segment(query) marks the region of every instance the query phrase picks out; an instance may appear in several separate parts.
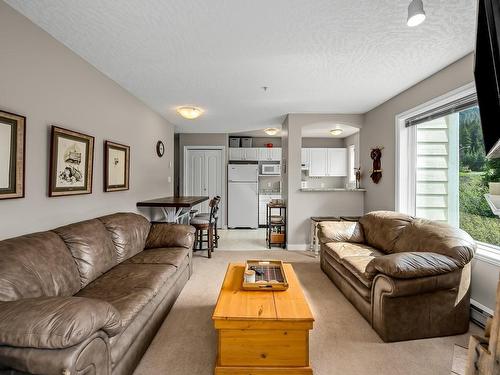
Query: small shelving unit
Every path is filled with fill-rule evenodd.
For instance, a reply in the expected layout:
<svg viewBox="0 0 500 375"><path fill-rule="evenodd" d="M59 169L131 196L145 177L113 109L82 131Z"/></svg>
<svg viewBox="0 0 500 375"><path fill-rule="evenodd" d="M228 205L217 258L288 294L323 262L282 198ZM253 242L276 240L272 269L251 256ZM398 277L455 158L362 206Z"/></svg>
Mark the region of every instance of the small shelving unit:
<svg viewBox="0 0 500 375"><path fill-rule="evenodd" d="M282 203L274 203L272 202L267 204L267 208L266 215L267 218L266 223L266 239L267 245L270 250L273 245L278 245L283 248L287 247L286 246L286 205Z"/></svg>

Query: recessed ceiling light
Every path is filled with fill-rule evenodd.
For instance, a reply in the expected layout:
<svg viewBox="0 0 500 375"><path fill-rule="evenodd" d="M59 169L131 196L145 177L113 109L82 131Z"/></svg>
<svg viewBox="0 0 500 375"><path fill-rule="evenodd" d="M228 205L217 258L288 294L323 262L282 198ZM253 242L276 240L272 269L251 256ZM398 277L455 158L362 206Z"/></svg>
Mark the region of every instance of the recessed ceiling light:
<svg viewBox="0 0 500 375"><path fill-rule="evenodd" d="M408 12L407 25L410 27L414 27L419 25L423 22L425 21L426 17L422 0L412 0L408 7Z"/></svg>
<svg viewBox="0 0 500 375"><path fill-rule="evenodd" d="M268 135L273 136L277 134L279 130L280 129L274 128L268 128L263 131Z"/></svg>
<svg viewBox="0 0 500 375"><path fill-rule="evenodd" d="M335 128L335 129L330 130L330 134L333 136L337 136L343 133L343 129L339 128Z"/></svg>
<svg viewBox="0 0 500 375"><path fill-rule="evenodd" d="M183 107L178 107L176 110L178 114L182 116L184 118L192 120L197 118L202 115L204 111L200 108L192 106L181 106Z"/></svg>

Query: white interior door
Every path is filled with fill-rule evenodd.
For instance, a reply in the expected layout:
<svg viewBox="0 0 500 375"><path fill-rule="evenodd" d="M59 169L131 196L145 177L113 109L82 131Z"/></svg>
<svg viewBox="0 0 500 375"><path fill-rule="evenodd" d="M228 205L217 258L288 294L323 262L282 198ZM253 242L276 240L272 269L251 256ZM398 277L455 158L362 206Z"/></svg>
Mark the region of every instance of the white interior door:
<svg viewBox="0 0 500 375"><path fill-rule="evenodd" d="M207 196L211 198L217 195L224 197L223 184L222 155L222 150L218 149L187 149L186 153L185 164L184 189L184 195L189 195ZM194 207L200 212L209 212L209 201L206 201ZM220 202L219 217L223 218L219 222L219 226L223 225L225 221L224 216L224 198Z"/></svg>

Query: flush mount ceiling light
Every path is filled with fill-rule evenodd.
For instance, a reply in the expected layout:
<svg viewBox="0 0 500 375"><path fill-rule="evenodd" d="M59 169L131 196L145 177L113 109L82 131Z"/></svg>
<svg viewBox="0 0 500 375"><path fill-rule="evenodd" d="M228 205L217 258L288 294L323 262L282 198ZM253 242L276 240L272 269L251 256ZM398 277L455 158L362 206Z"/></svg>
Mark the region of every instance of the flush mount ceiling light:
<svg viewBox="0 0 500 375"><path fill-rule="evenodd" d="M408 7L408 12L407 25L410 27L414 27L420 25L426 19L426 15L424 10L423 1L421 0L412 0Z"/></svg>
<svg viewBox="0 0 500 375"><path fill-rule="evenodd" d="M337 136L343 133L343 129L339 128L335 128L335 129L330 130L330 134L333 136Z"/></svg>
<svg viewBox="0 0 500 375"><path fill-rule="evenodd" d="M178 107L176 110L178 114L182 116L183 118L191 120L195 119L202 115L204 111L200 108L192 106L181 106L183 107Z"/></svg>
<svg viewBox="0 0 500 375"><path fill-rule="evenodd" d="M274 128L268 128L263 131L268 135L273 136L277 134L279 130L280 129Z"/></svg>

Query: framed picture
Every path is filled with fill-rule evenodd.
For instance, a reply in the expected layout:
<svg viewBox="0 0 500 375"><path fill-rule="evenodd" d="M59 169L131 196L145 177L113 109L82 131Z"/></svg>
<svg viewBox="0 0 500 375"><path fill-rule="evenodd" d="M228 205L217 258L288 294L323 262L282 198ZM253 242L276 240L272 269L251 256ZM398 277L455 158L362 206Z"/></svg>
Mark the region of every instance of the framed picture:
<svg viewBox="0 0 500 375"><path fill-rule="evenodd" d="M23 198L25 191L25 150L26 128L26 117L8 112L0 111L0 199Z"/></svg>
<svg viewBox="0 0 500 375"><path fill-rule="evenodd" d="M127 190L129 189L130 157L130 146L120 144L108 141L105 141L104 146L104 191L109 192Z"/></svg>
<svg viewBox="0 0 500 375"><path fill-rule="evenodd" d="M52 126L51 137L50 171L49 180L49 197L88 194L92 193L93 162L94 144L94 137L66 129L61 128L56 126Z"/></svg>

